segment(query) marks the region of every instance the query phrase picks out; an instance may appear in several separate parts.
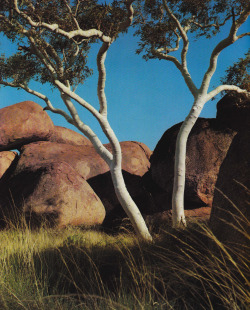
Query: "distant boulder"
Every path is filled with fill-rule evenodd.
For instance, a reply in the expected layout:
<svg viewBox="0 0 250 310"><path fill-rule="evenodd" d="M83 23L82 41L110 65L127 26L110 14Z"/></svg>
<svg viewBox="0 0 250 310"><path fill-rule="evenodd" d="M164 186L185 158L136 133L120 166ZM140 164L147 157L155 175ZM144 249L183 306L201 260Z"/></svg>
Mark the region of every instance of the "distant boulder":
<svg viewBox="0 0 250 310"><path fill-rule="evenodd" d="M23 216L30 227L38 227L43 223L50 226L62 227L66 225L94 225L103 223L105 215L105 210L103 205L98 197L84 179L66 162L48 162L40 165L25 167L17 169L10 177L1 184L0 195L0 220L1 226L8 225L9 221L18 222Z"/></svg>
<svg viewBox="0 0 250 310"><path fill-rule="evenodd" d="M41 106L31 101L25 101L20 103L19 103L0 109L0 151L6 150L17 149L21 147L22 145L36 141L45 140L47 141L54 126L51 119Z"/></svg>
<svg viewBox="0 0 250 310"><path fill-rule="evenodd" d="M133 141L124 141L120 143L122 151L122 169L127 172L131 174L141 176L145 174L148 170L150 166L150 164L149 160L152 154L152 152L144 143ZM109 143L104 145L111 151L111 147Z"/></svg>
<svg viewBox="0 0 250 310"><path fill-rule="evenodd" d="M17 152L7 151L2 151L4 152L0 152L0 179L3 176L10 166L15 159L18 155Z"/></svg>
<svg viewBox="0 0 250 310"><path fill-rule="evenodd" d="M53 142L67 144L73 145L80 146L92 145L92 143L85 137L83 135L76 132L70 129L64 127L58 126L54 126L53 130L52 130L49 138L48 141Z"/></svg>
<svg viewBox="0 0 250 310"><path fill-rule="evenodd" d="M190 209L197 207L201 207L206 205L211 207L213 199L215 185L220 168L229 148L233 138L237 133L230 129L221 127L215 119L207 119L199 118L192 130L188 139L187 145L186 166L185 204L185 208ZM162 198L156 197L159 201L158 203L165 203L160 209L170 209L173 186L174 172L175 148L177 135L181 126L181 122L166 131L158 143L151 158L150 176L152 180L158 188L158 194Z"/></svg>
<svg viewBox="0 0 250 310"><path fill-rule="evenodd" d="M246 131L241 131L235 136L224 161L220 169L216 185L210 221L211 227L213 232L220 240L231 243L244 244L249 244L249 239L250 229L249 225L250 217L250 138L250 127Z"/></svg>

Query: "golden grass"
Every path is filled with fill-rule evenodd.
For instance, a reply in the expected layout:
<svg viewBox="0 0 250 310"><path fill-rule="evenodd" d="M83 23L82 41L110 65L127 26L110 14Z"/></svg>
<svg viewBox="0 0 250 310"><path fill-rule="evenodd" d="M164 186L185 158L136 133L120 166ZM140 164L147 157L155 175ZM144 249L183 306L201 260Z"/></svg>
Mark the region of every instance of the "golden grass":
<svg viewBox="0 0 250 310"><path fill-rule="evenodd" d="M61 230L42 228L36 231L31 231L27 228L14 228L0 232L0 309L68 309L178 309L246 309L250 303L249 290L249 271L247 249L238 245L231 248L219 241L213 234L207 225L194 225L185 231L172 230L164 231L154 236L155 243L142 243L131 233L121 233L115 236L109 235L97 230L73 227L69 227Z"/></svg>

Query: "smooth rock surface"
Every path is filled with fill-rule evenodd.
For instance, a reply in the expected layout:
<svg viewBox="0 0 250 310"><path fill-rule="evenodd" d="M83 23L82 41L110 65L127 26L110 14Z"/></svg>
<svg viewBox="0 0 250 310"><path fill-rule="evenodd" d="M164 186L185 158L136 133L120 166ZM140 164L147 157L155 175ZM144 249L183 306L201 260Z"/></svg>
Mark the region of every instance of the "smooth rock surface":
<svg viewBox="0 0 250 310"><path fill-rule="evenodd" d="M54 126L51 119L41 106L31 101L25 101L0 109L0 151L15 149L19 149L22 145L36 141L44 140L48 140L50 133Z"/></svg>
<svg viewBox="0 0 250 310"><path fill-rule="evenodd" d="M0 194L0 218L1 226L5 226L10 221L17 221L24 216L28 224L32 227L38 227L43 223L50 226L62 227L68 225L94 225L103 223L105 215L105 210L103 205L100 200L83 177L78 174L70 165L65 162L50 162L40 166L38 165L17 170L9 177L7 182L2 183Z"/></svg>
<svg viewBox="0 0 250 310"><path fill-rule="evenodd" d="M76 132L70 129L64 127L58 126L54 126L54 127L49 138L49 141L52 142L67 144L81 146L91 145L92 147L92 143L85 137L83 135Z"/></svg>

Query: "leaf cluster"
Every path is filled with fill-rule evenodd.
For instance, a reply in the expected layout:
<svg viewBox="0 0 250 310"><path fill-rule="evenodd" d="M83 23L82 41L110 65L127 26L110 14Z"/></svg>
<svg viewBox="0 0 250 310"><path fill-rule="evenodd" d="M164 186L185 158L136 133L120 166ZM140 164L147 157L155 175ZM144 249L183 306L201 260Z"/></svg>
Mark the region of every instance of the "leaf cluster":
<svg viewBox="0 0 250 310"><path fill-rule="evenodd" d="M26 18L14 10L14 0L3 0L0 5L0 32L10 40L17 45L17 52L9 58L2 54L0 64L0 69L1 79L14 83L20 83L24 84L33 79L41 83L50 83L53 87L53 80L56 78L64 83L68 82L75 87L83 82L93 72L87 65L87 56L92 43L96 42L97 38L84 39L78 35L72 39L67 38L54 31L50 31L40 26L35 27L30 25ZM116 37L121 30L119 26L125 20L126 16L125 7L123 1L114 1L110 4L103 3L101 4L96 0L76 0L72 1L66 0L23 0L18 2L19 9L36 23L47 23L51 25L57 24L59 28L67 32L76 30L80 27L83 30L96 29L101 31L107 36ZM55 74L52 76L51 72L45 64L44 59L53 67Z"/></svg>
<svg viewBox="0 0 250 310"><path fill-rule="evenodd" d="M239 86L240 88L245 89L249 92L250 92L250 49L249 49L244 58L241 58L226 70L226 74L224 78L221 81L222 84L226 84Z"/></svg>
<svg viewBox="0 0 250 310"><path fill-rule="evenodd" d="M229 20L232 20L240 14L247 5L249 1L243 0L171 0L166 1L168 6L186 32L192 33L192 37L196 39L202 36L210 38L218 33L223 25ZM136 28L136 35L140 38L139 47L137 51L138 54L143 53L143 58L147 59L156 57L151 53L153 47L155 49L159 48L170 49L176 46L177 35L173 31L177 31L179 36L180 34L173 23L173 22L166 12L162 0L147 0L143 1L137 1L136 12L137 10L137 17L134 25Z"/></svg>

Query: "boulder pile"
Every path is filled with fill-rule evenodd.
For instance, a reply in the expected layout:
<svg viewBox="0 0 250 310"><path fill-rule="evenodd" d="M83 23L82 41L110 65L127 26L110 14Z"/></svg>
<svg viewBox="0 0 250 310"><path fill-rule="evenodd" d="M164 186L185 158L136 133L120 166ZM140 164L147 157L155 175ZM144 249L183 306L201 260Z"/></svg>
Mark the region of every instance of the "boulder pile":
<svg viewBox="0 0 250 310"><path fill-rule="evenodd" d="M36 227L46 222L48 225L62 227L66 225L92 225L101 224L106 227L111 227L119 220L126 217L115 194L108 166L97 153L88 139L72 130L54 125L47 113L36 102L26 101L0 109L0 226L4 227L13 220L23 217L30 226ZM208 220L212 208L210 220L212 228L217 235L223 236L222 230L228 234L223 226L225 222L237 224L235 214L241 212L248 220L250 216L247 206L250 185L248 177L249 173L249 123L249 99L242 95L226 95L218 104L218 113L215 119L198 119L189 137L187 146L185 202L186 214L188 218ZM174 172L175 145L177 136L181 123L167 130L163 135L153 153L145 144L132 141L121 142L123 159L122 166L126 186L142 213L155 223L171 219L171 201ZM237 213L232 205L237 206ZM110 144L105 145L111 150Z"/></svg>

